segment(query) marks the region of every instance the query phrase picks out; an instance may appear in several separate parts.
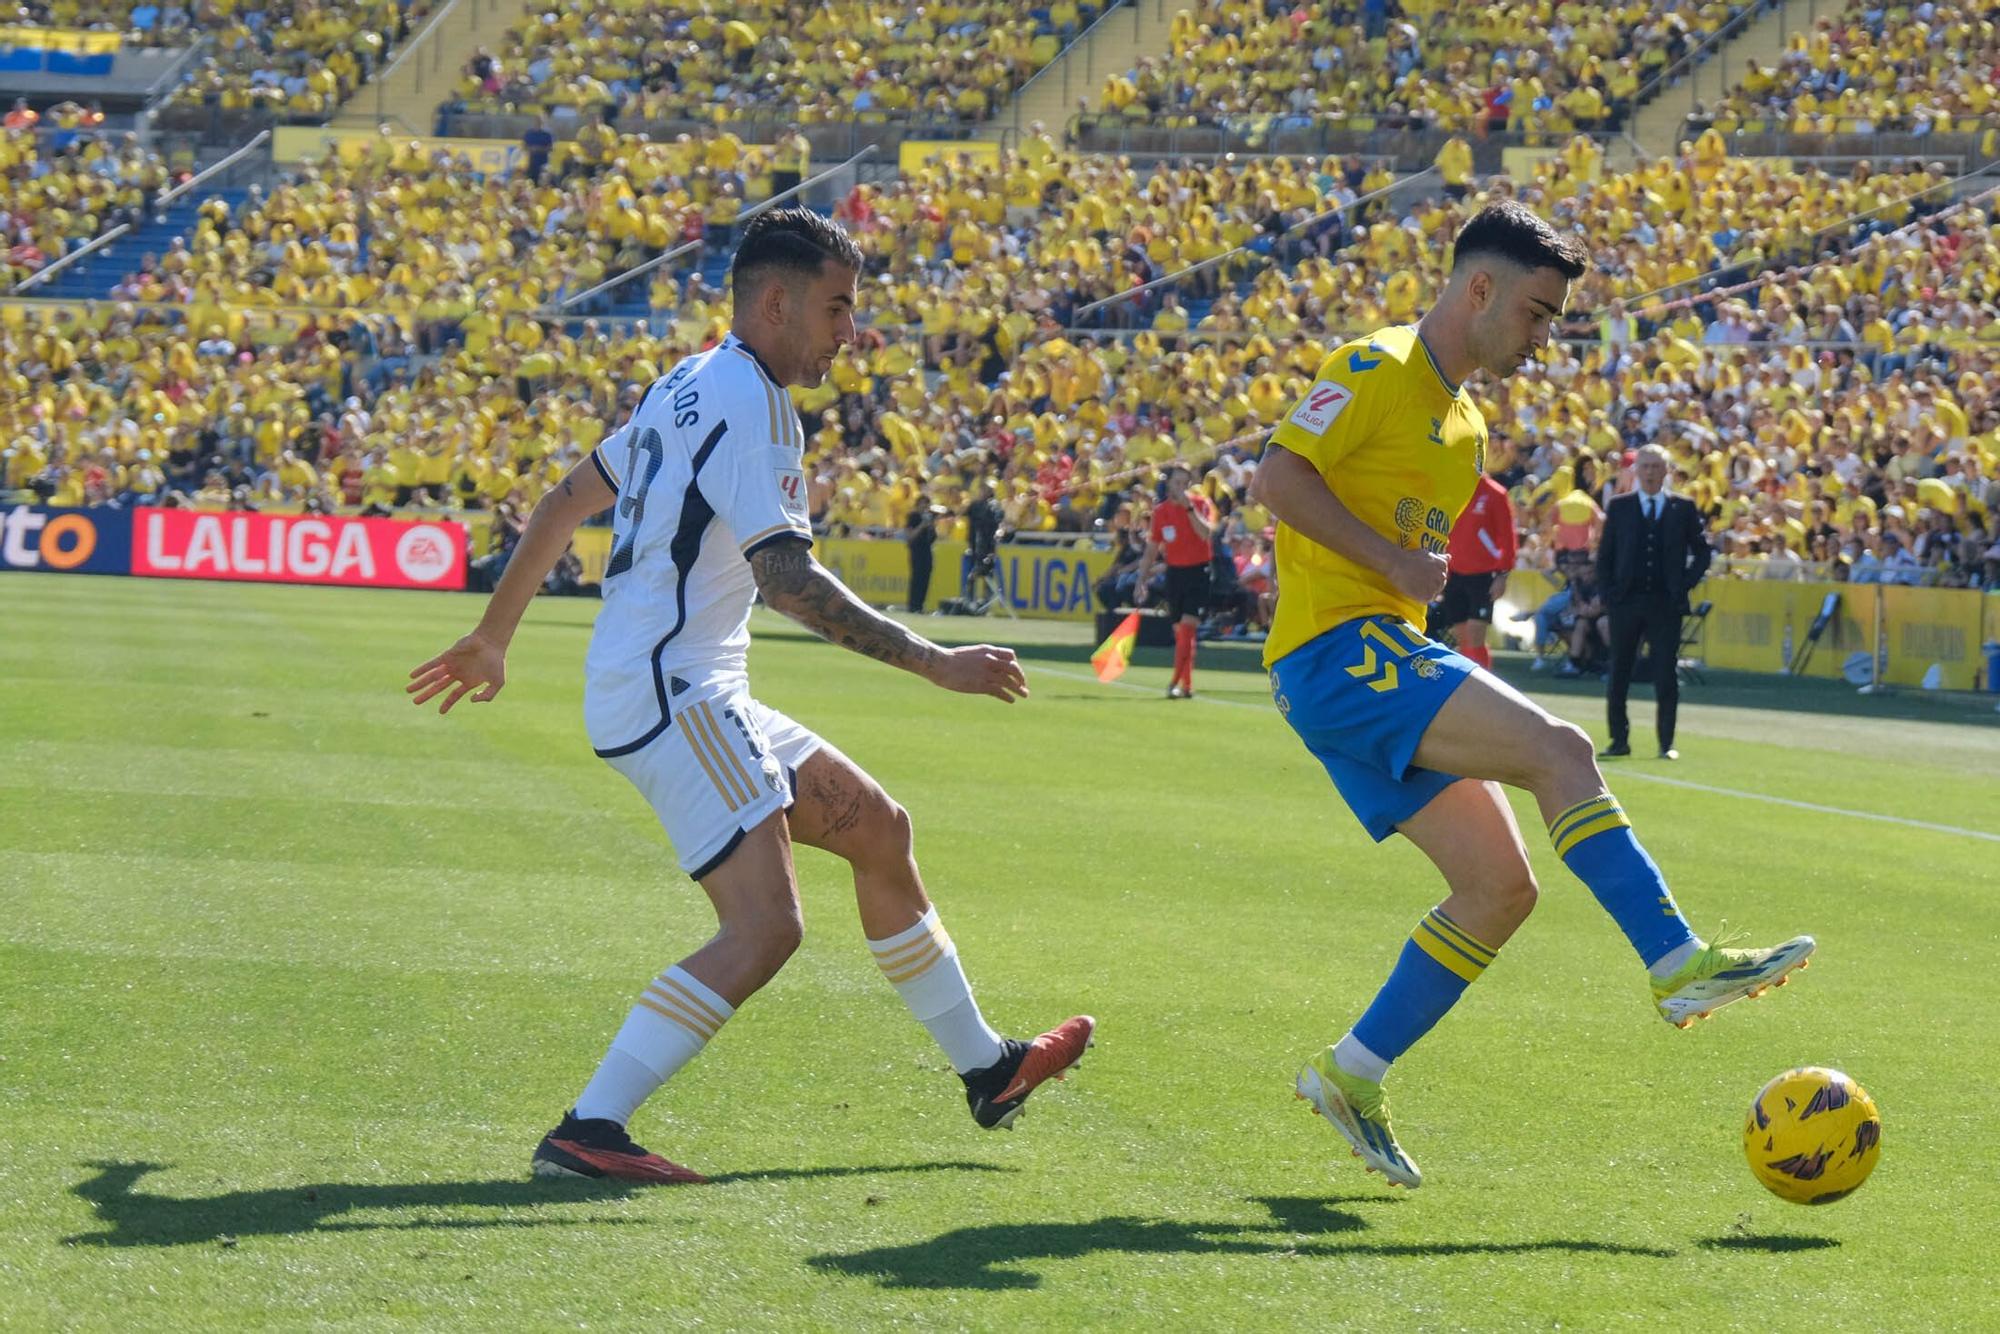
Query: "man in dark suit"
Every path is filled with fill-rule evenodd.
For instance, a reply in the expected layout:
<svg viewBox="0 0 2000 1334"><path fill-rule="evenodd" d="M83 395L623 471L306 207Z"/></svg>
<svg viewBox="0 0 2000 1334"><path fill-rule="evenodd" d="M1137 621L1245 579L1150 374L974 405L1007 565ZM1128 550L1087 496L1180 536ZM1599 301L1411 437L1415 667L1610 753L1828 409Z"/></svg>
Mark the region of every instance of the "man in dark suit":
<svg viewBox="0 0 2000 1334"><path fill-rule="evenodd" d="M1677 659L1682 621L1689 608L1688 592L1703 578L1712 558L1702 517L1692 501L1665 491L1668 457L1661 447L1651 444L1640 451L1636 465L1638 491L1613 499L1608 511L1597 557L1598 578L1610 607L1611 669L1608 698L1610 742L1603 757L1630 755L1627 700L1634 664L1642 638L1651 652L1656 702L1660 758L1679 759L1673 744L1678 694Z"/></svg>

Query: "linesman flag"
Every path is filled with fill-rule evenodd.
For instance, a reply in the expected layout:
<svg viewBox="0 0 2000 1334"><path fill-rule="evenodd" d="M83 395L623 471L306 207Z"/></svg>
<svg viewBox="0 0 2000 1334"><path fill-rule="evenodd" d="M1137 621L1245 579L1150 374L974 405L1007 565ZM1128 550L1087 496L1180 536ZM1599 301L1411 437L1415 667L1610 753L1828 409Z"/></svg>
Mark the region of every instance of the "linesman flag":
<svg viewBox="0 0 2000 1334"><path fill-rule="evenodd" d="M1131 660L1139 630L1139 613L1135 611L1125 617L1092 656L1090 660L1098 679L1107 683L1115 680L1124 673Z"/></svg>

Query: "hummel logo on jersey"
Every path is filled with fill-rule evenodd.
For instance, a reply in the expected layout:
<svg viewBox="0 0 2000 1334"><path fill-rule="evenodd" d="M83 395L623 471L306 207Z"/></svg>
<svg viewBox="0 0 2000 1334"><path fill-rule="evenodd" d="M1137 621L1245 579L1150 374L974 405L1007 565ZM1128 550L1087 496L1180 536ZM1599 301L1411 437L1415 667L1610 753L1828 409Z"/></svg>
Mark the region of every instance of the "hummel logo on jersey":
<svg viewBox="0 0 2000 1334"><path fill-rule="evenodd" d="M1324 433L1353 399L1353 392L1345 386L1329 380L1317 380L1309 389L1289 418L1290 422L1316 433Z"/></svg>
<svg viewBox="0 0 2000 1334"><path fill-rule="evenodd" d="M1441 419L1434 417L1430 419L1431 431L1427 438L1430 443L1442 446L1444 442L1441 434L1442 424Z"/></svg>

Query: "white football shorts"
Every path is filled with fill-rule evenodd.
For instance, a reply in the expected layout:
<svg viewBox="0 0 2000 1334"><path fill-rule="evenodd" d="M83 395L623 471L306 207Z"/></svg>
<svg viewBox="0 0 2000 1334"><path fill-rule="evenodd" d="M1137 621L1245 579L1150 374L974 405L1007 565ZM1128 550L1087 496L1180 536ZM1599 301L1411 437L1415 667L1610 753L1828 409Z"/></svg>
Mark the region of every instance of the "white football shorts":
<svg viewBox="0 0 2000 1334"><path fill-rule="evenodd" d="M815 733L751 697L746 678L734 677L715 680L670 698L669 725L643 749L605 759L641 792L654 809L684 871L698 881L721 864L752 827L792 804L796 769L824 743Z"/></svg>

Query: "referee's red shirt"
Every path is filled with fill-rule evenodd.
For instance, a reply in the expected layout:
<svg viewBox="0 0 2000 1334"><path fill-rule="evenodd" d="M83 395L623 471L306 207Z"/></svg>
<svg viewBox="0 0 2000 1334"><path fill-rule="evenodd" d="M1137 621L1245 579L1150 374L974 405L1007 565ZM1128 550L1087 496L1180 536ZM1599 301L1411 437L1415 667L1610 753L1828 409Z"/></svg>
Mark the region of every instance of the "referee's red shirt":
<svg viewBox="0 0 2000 1334"><path fill-rule="evenodd" d="M1515 517L1506 490L1490 477L1481 476L1472 498L1452 529L1447 550L1449 571L1454 574L1496 573L1514 568L1517 550Z"/></svg>
<svg viewBox="0 0 2000 1334"><path fill-rule="evenodd" d="M1161 548L1169 567L1204 566L1212 557L1211 545L1195 528L1187 503L1163 500L1155 508L1152 515L1149 536ZM1214 509L1206 496L1190 491L1188 499L1205 523L1214 524Z"/></svg>

